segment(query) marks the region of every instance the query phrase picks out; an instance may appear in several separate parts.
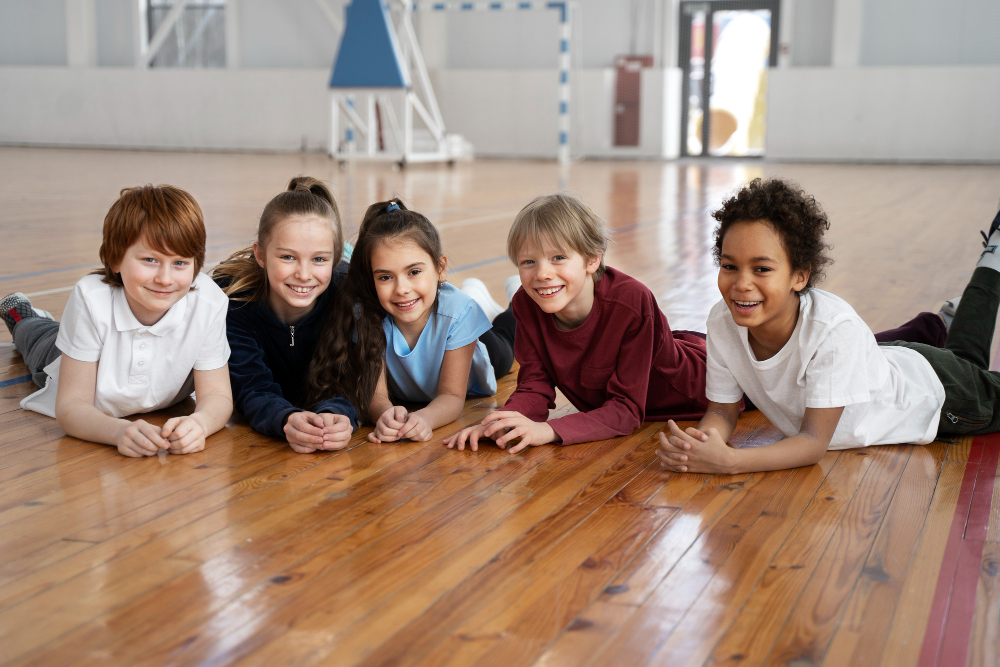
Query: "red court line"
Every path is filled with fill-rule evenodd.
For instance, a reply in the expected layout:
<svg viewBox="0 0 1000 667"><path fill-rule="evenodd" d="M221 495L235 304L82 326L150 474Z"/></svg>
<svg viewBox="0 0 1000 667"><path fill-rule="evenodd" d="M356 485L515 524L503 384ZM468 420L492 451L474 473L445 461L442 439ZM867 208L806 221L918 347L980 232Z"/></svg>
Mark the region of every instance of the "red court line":
<svg viewBox="0 0 1000 667"><path fill-rule="evenodd" d="M1000 454L1000 434L991 434L987 436L977 436L973 440L941 566L918 664L922 667L938 665L965 665L974 612L978 581L992 500L993 486Z"/></svg>

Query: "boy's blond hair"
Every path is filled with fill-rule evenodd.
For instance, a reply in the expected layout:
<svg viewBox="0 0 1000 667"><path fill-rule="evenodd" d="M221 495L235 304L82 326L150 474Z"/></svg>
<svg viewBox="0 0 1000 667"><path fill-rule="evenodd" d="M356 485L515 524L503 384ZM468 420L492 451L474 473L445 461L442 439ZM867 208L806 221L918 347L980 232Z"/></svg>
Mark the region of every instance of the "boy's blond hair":
<svg viewBox="0 0 1000 667"><path fill-rule="evenodd" d="M610 237L604 221L579 199L565 194L553 194L535 198L517 214L508 234L507 247L508 258L517 265L517 255L524 242L530 239L540 249L547 240L560 248L571 249L586 258L601 257L600 265L593 275L595 282L602 277L606 269L604 257Z"/></svg>

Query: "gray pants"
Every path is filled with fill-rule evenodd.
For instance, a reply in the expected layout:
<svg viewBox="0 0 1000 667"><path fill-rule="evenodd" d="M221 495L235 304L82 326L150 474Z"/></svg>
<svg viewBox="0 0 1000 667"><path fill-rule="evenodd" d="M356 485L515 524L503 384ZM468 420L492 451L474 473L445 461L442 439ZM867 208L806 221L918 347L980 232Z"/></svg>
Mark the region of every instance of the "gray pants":
<svg viewBox="0 0 1000 667"><path fill-rule="evenodd" d="M43 370L46 366L59 357L61 353L56 344L59 327L59 323L50 319L39 317L31 317L22 320L15 325L13 331L13 339L15 347L21 354L25 363L32 375L33 381L40 387L44 387L48 376Z"/></svg>

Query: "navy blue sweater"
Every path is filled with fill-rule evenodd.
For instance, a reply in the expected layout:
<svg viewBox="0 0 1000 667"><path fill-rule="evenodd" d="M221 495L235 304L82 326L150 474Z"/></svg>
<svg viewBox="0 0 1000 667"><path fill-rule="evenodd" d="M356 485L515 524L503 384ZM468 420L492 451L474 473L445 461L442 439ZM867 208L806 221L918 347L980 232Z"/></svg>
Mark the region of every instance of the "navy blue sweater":
<svg viewBox="0 0 1000 667"><path fill-rule="evenodd" d="M291 412L301 411L307 390L306 378L311 358L329 309L333 304L337 285L343 277L339 266L327 290L318 297L315 308L295 326L284 325L263 301L251 302L230 300L227 318L227 335L231 351L229 366L235 409L243 415L255 431L285 440L284 421ZM344 396L328 398L309 408L314 413L328 412L347 416L356 430L358 423L357 411ZM219 279L220 286L226 285L229 279Z"/></svg>

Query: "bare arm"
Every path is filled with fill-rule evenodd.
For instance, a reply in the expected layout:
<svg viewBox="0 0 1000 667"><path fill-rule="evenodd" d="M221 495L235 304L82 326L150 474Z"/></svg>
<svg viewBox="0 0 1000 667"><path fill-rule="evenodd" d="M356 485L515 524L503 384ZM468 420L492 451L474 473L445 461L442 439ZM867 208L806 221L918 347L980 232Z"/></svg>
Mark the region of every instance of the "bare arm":
<svg viewBox="0 0 1000 667"><path fill-rule="evenodd" d="M204 429L206 437L211 435L220 430L227 422L232 415L233 407L233 401L229 375L228 364L220 368L208 371L193 370L196 399L196 410L190 417L197 419Z"/></svg>
<svg viewBox="0 0 1000 667"><path fill-rule="evenodd" d="M719 403L710 400L705 414L698 424L697 431L706 432L712 428L716 429L723 440L728 442L737 424L740 403Z"/></svg>
<svg viewBox="0 0 1000 667"><path fill-rule="evenodd" d="M469 376L476 345L475 341L461 348L445 351L436 396L426 407L416 412L426 418L432 430L456 420L464 407L468 388Z"/></svg>
<svg viewBox="0 0 1000 667"><path fill-rule="evenodd" d="M368 413L370 422L373 424L377 423L378 419L389 409L393 407L388 394L385 366L383 361L375 392L370 403Z"/></svg>
<svg viewBox="0 0 1000 667"><path fill-rule="evenodd" d="M665 468L679 472L701 472L730 474L785 469L816 464L826 452L844 408L806 408L799 433L766 446L741 449L731 448L721 436L721 432L715 426L709 426L705 431L690 429L686 432L680 430L673 422L669 422L670 437L660 434L662 449L657 452Z"/></svg>
<svg viewBox="0 0 1000 667"><path fill-rule="evenodd" d="M130 456L146 456L155 454L159 449L166 449L170 446L160 434L160 428L149 424L141 419L132 421L110 417L94 407L97 377L98 362L85 362L74 359L64 354L61 359L55 411L58 424L70 435L83 440L116 446L122 454Z"/></svg>

